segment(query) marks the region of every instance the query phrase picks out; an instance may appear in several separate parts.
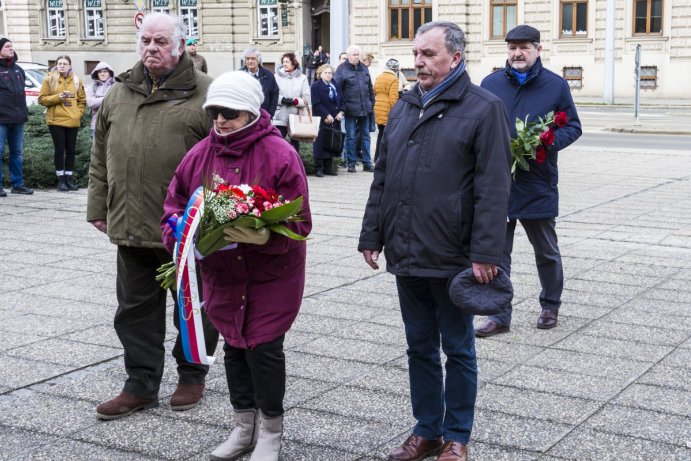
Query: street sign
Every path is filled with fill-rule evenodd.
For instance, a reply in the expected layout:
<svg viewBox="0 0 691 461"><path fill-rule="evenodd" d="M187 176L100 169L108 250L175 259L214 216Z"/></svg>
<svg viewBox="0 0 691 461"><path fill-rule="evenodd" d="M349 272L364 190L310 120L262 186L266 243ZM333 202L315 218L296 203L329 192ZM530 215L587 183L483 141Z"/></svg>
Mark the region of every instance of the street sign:
<svg viewBox="0 0 691 461"><path fill-rule="evenodd" d="M142 11L138 11L134 16L134 23L136 30L139 30L144 18L144 14Z"/></svg>

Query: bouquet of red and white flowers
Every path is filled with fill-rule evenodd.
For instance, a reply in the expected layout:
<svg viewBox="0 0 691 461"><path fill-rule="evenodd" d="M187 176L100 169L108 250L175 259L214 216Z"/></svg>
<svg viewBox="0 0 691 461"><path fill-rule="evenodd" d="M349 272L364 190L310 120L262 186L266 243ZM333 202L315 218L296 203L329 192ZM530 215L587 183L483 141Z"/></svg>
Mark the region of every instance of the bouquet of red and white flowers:
<svg viewBox="0 0 691 461"><path fill-rule="evenodd" d="M202 210L201 220L198 227L199 231L194 246L198 255L205 257L229 245L225 238L223 230L229 227L247 227L257 229L264 228L295 240L305 240L306 238L290 230L284 223L303 221L299 214L303 200L302 196L290 201L272 190L256 185L230 185L218 175L214 175L212 187L202 189L197 207ZM176 265L174 261L160 266L157 278L165 289L175 286ZM168 224L178 233L183 232L179 217L175 215L168 219Z"/></svg>
<svg viewBox="0 0 691 461"><path fill-rule="evenodd" d="M517 134L516 138L511 140L512 163L511 169L511 173L515 180L516 169L519 168L529 172L529 166L528 159L535 160L536 163L541 164L545 161L548 149L554 142L555 138L554 130L567 124L568 118L565 112L549 112L544 118L539 116L537 122L528 123L528 116L526 116L525 121L517 118L515 123Z"/></svg>

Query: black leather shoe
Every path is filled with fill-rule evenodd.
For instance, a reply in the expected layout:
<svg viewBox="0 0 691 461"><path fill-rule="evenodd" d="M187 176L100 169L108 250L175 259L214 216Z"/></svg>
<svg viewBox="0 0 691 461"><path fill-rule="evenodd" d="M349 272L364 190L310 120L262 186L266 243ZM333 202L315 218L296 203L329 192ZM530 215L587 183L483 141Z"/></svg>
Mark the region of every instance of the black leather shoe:
<svg viewBox="0 0 691 461"><path fill-rule="evenodd" d="M493 336L501 333L505 333L510 331L510 325L501 325L493 321L494 320L487 319L479 328L475 329L475 336L480 338Z"/></svg>
<svg viewBox="0 0 691 461"><path fill-rule="evenodd" d="M557 326L558 320L558 310L543 309L537 321L537 329L551 329Z"/></svg>
<svg viewBox="0 0 691 461"><path fill-rule="evenodd" d="M318 169L315 174L316 177L323 177L324 175L324 171L320 169Z"/></svg>
<svg viewBox="0 0 691 461"><path fill-rule="evenodd" d="M366 165L363 167L363 171L366 172L374 172L374 167L371 165Z"/></svg>
<svg viewBox="0 0 691 461"><path fill-rule="evenodd" d="M12 187L11 192L15 194L19 194L30 195L34 193L34 191L24 185L19 185L21 186Z"/></svg>
<svg viewBox="0 0 691 461"><path fill-rule="evenodd" d="M441 438L430 440L414 434L407 438L405 442L402 445L391 452L388 458L389 461L421 461L429 456L438 454L442 447L443 443Z"/></svg>

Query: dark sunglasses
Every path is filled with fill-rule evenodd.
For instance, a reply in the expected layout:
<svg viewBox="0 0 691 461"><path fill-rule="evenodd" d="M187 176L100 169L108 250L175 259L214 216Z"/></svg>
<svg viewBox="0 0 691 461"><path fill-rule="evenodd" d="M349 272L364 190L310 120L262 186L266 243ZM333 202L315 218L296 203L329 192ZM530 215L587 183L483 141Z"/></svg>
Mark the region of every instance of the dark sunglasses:
<svg viewBox="0 0 691 461"><path fill-rule="evenodd" d="M221 114L225 120L232 120L237 119L240 115L240 111L232 109L214 106L206 107L206 113L212 120L216 120L219 114Z"/></svg>

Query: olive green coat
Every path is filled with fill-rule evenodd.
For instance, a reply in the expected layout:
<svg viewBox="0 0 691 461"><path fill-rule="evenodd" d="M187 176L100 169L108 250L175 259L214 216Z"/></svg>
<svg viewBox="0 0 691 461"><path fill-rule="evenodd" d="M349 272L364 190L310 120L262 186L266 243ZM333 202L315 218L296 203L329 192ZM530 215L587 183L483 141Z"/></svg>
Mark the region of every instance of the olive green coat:
<svg viewBox="0 0 691 461"><path fill-rule="evenodd" d="M152 95L140 61L132 69L118 76L114 85L102 103L97 122L91 158L87 207L87 221L106 220L110 240L113 244L138 247L163 248L159 223L168 186L181 159L196 143L208 135L212 122L202 108L211 78L196 70L187 53L183 53L180 64Z"/></svg>

